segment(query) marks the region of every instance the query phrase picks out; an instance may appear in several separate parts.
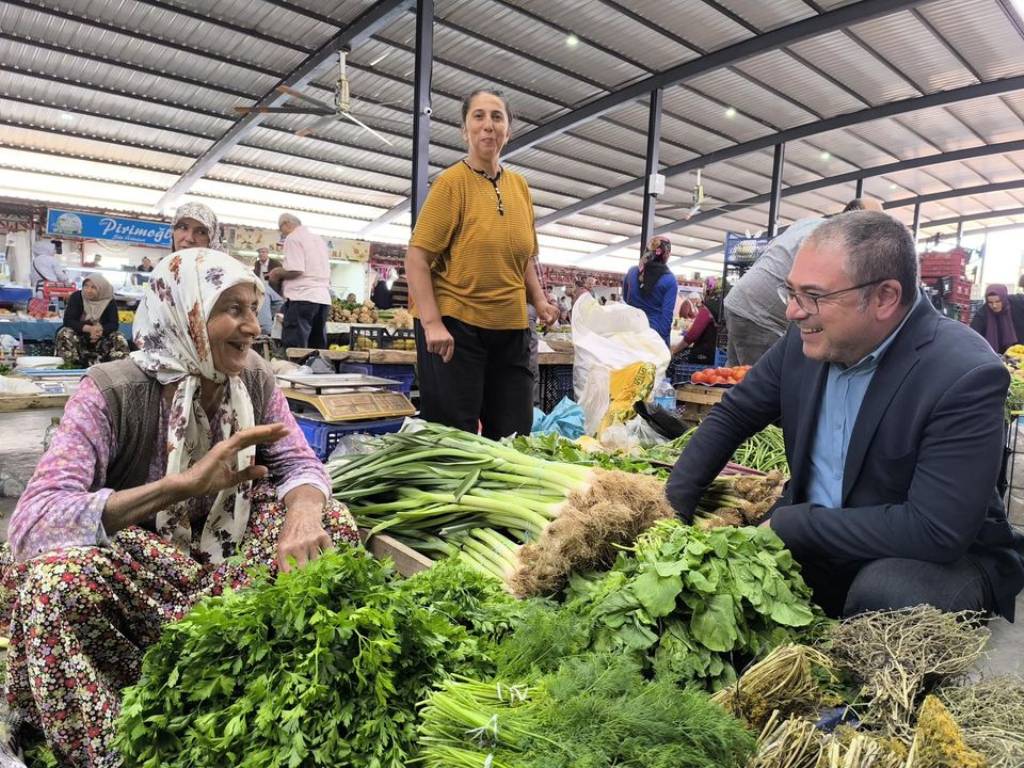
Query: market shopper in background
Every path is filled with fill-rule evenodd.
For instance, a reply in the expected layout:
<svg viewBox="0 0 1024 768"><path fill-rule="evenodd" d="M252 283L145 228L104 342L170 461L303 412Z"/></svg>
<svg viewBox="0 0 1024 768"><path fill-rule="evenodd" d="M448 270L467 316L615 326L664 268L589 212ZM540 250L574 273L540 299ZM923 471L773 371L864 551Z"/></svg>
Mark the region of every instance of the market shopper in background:
<svg viewBox="0 0 1024 768"><path fill-rule="evenodd" d="M153 272L154 266L149 256L144 256L140 264L136 268L136 272L148 273Z"/></svg>
<svg viewBox="0 0 1024 768"><path fill-rule="evenodd" d="M41 288L43 282L53 282L66 283L70 282L70 278L57 257L54 244L49 241L36 241L32 247L32 279L37 291Z"/></svg>
<svg viewBox="0 0 1024 768"><path fill-rule="evenodd" d="M667 346L671 346L670 335L678 293L678 283L676 278L666 265L671 252L671 243L666 237L653 237L638 266L630 267L622 283L623 299L629 305L642 310L646 314L650 327L662 337Z"/></svg>
<svg viewBox="0 0 1024 768"><path fill-rule="evenodd" d="M778 290L784 284L797 252L805 238L827 220L822 217L811 217L795 221L771 242L747 272L731 287L724 301L727 336L727 366L752 365L776 342L785 334L788 326L785 309L778 301ZM846 205L843 212L862 210L882 211L881 203L871 198L856 198Z"/></svg>
<svg viewBox="0 0 1024 768"><path fill-rule="evenodd" d="M270 258L268 247L259 247L257 253L257 259L254 265L254 270L255 274L266 282L268 282L270 272L283 266L281 261L275 258Z"/></svg>
<svg viewBox="0 0 1024 768"><path fill-rule="evenodd" d="M392 306L391 293L383 276L376 272L374 275L375 282L371 294L371 300L377 309L391 309Z"/></svg>
<svg viewBox="0 0 1024 768"><path fill-rule="evenodd" d="M718 298L709 291L704 301L697 310L692 322L681 341L670 348L673 356L685 354L685 363L693 365L699 364L713 366L715 362L718 327L716 320L720 306Z"/></svg>
<svg viewBox="0 0 1024 768"><path fill-rule="evenodd" d="M69 295L63 318L63 324L54 337L55 355L61 357L65 363L78 368L86 368L96 364L122 359L130 352L126 338L119 332L119 323L117 307L113 299L113 287L101 274L95 273L84 278L82 289Z"/></svg>
<svg viewBox="0 0 1024 768"><path fill-rule="evenodd" d="M172 253L189 248L199 247L220 250L224 249L221 243L217 217L209 207L203 204L190 202L180 206L175 212L172 224Z"/></svg>
<svg viewBox="0 0 1024 768"><path fill-rule="evenodd" d="M928 603L947 611L971 610L993 612L1013 619L1015 597L1024 585L1024 538L1012 530L996 486L1004 439L1003 412L1010 375L982 338L960 323L939 315L920 294L915 245L906 227L882 212L864 211L843 214L820 226L804 241L778 298L793 326L707 416L674 467L667 485L667 498L680 515L690 521L701 494L744 440L780 419L792 478L767 523L793 553L819 604L833 616Z"/></svg>
<svg viewBox="0 0 1024 768"><path fill-rule="evenodd" d="M268 366L249 348L259 331L255 315L264 288L249 266L209 249L191 249L163 258L146 287L135 321L136 352L128 359L92 368L68 403L59 427L13 513L3 554L3 617L11 620L5 691L14 719L43 731L61 766L120 766L112 747L122 688L137 681L145 648L159 638L164 623L182 618L200 598L247 585L251 568L286 569L308 563L329 547L359 543L354 522L344 507L332 501L329 479L298 428Z"/></svg>
<svg viewBox="0 0 1024 768"><path fill-rule="evenodd" d="M525 178L501 166L500 153L510 137L511 111L501 93L481 89L469 95L462 104L463 135L468 147L467 157L444 171L434 181L419 216L407 250L406 267L415 321L421 414L424 419L474 432L482 425L484 435L493 438L529 433L532 425L532 396L534 381L529 365L528 302L534 305L539 321L551 325L559 315L545 298L534 262L538 253L531 196Z"/></svg>
<svg viewBox="0 0 1024 768"><path fill-rule="evenodd" d="M406 276L406 270L404 266L397 269L397 277L391 287L391 308L409 308L409 285Z"/></svg>
<svg viewBox="0 0 1024 768"><path fill-rule="evenodd" d="M281 343L286 349L292 347L327 349L326 325L331 304L329 253L324 239L303 226L298 218L286 212L279 217L279 231L285 236L283 266L269 272L271 281L283 281L283 294L286 300Z"/></svg>
<svg viewBox="0 0 1024 768"><path fill-rule="evenodd" d="M985 305L975 315L971 322L971 328L984 337L997 354L1002 354L1010 347L1024 341L1024 296L1009 296L1006 285L992 284L985 290Z"/></svg>

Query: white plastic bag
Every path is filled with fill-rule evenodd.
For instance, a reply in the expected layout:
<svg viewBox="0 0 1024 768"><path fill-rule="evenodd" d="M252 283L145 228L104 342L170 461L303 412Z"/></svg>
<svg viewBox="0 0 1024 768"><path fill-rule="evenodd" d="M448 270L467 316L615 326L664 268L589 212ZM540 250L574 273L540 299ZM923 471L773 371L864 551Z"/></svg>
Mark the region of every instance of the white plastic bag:
<svg viewBox="0 0 1024 768"><path fill-rule="evenodd" d="M12 377L0 376L0 395L32 395L41 394L42 390L33 382L23 379Z"/></svg>
<svg viewBox="0 0 1024 768"><path fill-rule="evenodd" d="M611 372L639 362L650 362L656 367L655 382L664 376L671 357L669 350L663 339L651 328L644 312L624 303L614 302L603 306L588 293L583 293L574 305L572 315L572 334L574 349L574 390L577 401L584 410L586 433L594 435L602 420L609 404L609 376Z"/></svg>

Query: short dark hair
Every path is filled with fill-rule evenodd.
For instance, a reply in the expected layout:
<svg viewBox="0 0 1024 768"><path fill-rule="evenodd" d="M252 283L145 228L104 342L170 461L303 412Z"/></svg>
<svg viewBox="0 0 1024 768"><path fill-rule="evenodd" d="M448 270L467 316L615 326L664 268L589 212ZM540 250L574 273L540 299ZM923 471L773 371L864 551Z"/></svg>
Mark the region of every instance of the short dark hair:
<svg viewBox="0 0 1024 768"><path fill-rule="evenodd" d="M502 101L510 125L514 117L507 97L502 91L495 89L485 87L473 91L463 98L461 108L462 121L465 125L469 112L470 106L472 101L477 95L488 94L496 97Z"/></svg>
<svg viewBox="0 0 1024 768"><path fill-rule="evenodd" d="M912 235L906 226L887 214L875 211L863 210L839 214L818 227L805 240L816 245L831 242L842 246L845 255L844 268L856 285L895 278L902 288L901 305L908 306L916 300L919 281L916 248ZM872 286L868 286L861 293L865 300Z"/></svg>

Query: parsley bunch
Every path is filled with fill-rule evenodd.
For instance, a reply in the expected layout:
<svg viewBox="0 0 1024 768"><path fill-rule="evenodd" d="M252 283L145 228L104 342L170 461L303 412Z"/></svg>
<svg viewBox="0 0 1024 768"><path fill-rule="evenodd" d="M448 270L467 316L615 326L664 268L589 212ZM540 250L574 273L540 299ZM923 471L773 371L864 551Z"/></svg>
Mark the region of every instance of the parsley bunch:
<svg viewBox="0 0 1024 768"><path fill-rule="evenodd" d="M416 705L450 672L487 675L491 670L483 641L497 637L509 627L517 604L501 594L499 584L453 563L440 566L422 578L399 582L388 567L355 548L328 553L302 570L280 575L273 582L263 576L253 588L203 600L184 619L166 627L159 641L145 654L141 681L125 691L117 744L126 766L165 767L236 766L254 768L343 765L358 768L402 768L416 738Z"/></svg>

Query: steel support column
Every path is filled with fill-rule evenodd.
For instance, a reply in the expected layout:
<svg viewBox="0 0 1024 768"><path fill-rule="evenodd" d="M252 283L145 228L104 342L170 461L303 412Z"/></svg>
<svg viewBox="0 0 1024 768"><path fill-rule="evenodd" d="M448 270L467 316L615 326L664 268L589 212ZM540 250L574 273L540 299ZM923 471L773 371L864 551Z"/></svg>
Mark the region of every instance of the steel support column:
<svg viewBox="0 0 1024 768"><path fill-rule="evenodd" d="M414 89L414 109L411 206L411 226L415 226L417 217L427 195L428 189L430 139L431 125L431 84L433 45L434 0L417 0L416 39Z"/></svg>
<svg viewBox="0 0 1024 768"><path fill-rule="evenodd" d="M921 203L919 202L914 205L912 233L915 244L917 243L920 230L920 225Z"/></svg>
<svg viewBox="0 0 1024 768"><path fill-rule="evenodd" d="M962 220L957 223L956 238L956 242L957 248L961 246L963 235L964 222Z"/></svg>
<svg viewBox="0 0 1024 768"><path fill-rule="evenodd" d="M855 189L855 198L859 198L863 197L864 180L862 177L857 179Z"/></svg>
<svg viewBox="0 0 1024 768"><path fill-rule="evenodd" d="M779 209L781 200L783 170L785 161L785 143L775 144L769 205L769 217L767 229L767 236L770 240L776 236Z"/></svg>
<svg viewBox="0 0 1024 768"><path fill-rule="evenodd" d="M650 99L645 168L645 177L646 181L643 208L640 250L642 254L649 242L654 229L655 205L657 198L654 185L654 177L660 169L659 158L659 151L661 136L661 119L663 99L663 89L659 88L651 92Z"/></svg>

